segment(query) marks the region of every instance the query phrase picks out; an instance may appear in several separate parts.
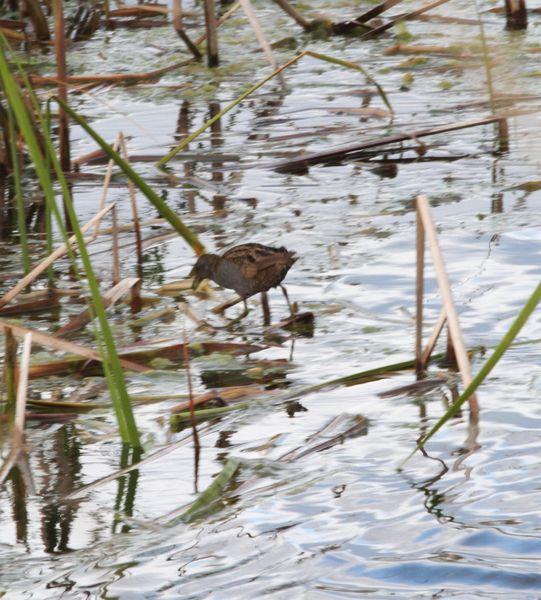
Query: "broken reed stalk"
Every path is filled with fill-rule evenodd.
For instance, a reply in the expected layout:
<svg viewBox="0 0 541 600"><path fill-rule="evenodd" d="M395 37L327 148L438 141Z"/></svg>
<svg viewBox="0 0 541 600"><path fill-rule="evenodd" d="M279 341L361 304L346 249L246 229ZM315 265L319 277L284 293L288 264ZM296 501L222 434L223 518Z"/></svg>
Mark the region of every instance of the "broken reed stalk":
<svg viewBox="0 0 541 600"><path fill-rule="evenodd" d="M24 5L33 27L37 39L44 41L50 39L50 33L46 18L42 10L39 0L24 0Z"/></svg>
<svg viewBox="0 0 541 600"><path fill-rule="evenodd" d="M12 419L15 413L17 378L16 370L17 360L17 342L12 330L9 328L5 330L5 346L3 366L3 384L5 392L5 404L3 412L9 414Z"/></svg>
<svg viewBox="0 0 541 600"><path fill-rule="evenodd" d="M0 308L9 303L33 281L38 277L51 265L57 260L68 252L68 245L63 244L35 267L29 274L24 277L9 291L0 298ZM114 207L114 202L100 211L80 229L83 234L102 219L104 215ZM74 235L69 240L70 247L75 248L77 242Z"/></svg>
<svg viewBox="0 0 541 600"><path fill-rule="evenodd" d="M466 388L472 383L471 368L465 347L458 317L456 311L448 278L436 231L426 197L418 195L416 203L417 211L420 217L431 252L434 267L438 284L442 297L451 338L463 383ZM473 395L469 400L470 410L474 412L479 412L477 398Z"/></svg>
<svg viewBox="0 0 541 600"><path fill-rule="evenodd" d="M423 370L430 359L436 343L446 322L446 316L444 307L441 308L440 314L436 323L434 326L432 333L422 354L421 359L421 363Z"/></svg>
<svg viewBox="0 0 541 600"><path fill-rule="evenodd" d="M404 20L412 19L449 1L450 0L434 0L434 1L424 5L420 8L414 11L396 17L391 19L382 25L371 30L361 35L359 39L365 39L379 34L393 27L395 24Z"/></svg>
<svg viewBox="0 0 541 600"><path fill-rule="evenodd" d="M204 4L204 9L206 33L206 40L207 66L212 68L218 66L219 62L217 30L215 0L203 0Z"/></svg>
<svg viewBox="0 0 541 600"><path fill-rule="evenodd" d="M113 286L117 285L120 280L120 259L119 252L118 229L117 213L115 204L112 211L112 282Z"/></svg>
<svg viewBox="0 0 541 600"><path fill-rule="evenodd" d="M495 94L491 66L488 46L485 33L483 18L478 6L477 0L474 3L477 14L484 66L486 74L486 81L489 98L489 102L492 114L496 114L496 107ZM509 136L507 119L500 119L496 124L498 131L499 150L503 153L509 151Z"/></svg>
<svg viewBox="0 0 541 600"><path fill-rule="evenodd" d="M219 27L232 15L238 10L240 6L240 2L237 1L230 7L216 23L217 27ZM198 46L204 42L207 38L206 32L202 34L195 40L195 44Z"/></svg>
<svg viewBox="0 0 541 600"><path fill-rule="evenodd" d="M527 28L528 20L526 5L526 0L505 0L506 16L506 29L511 30L519 30Z"/></svg>
<svg viewBox="0 0 541 600"><path fill-rule="evenodd" d="M134 288L139 282L139 278L125 278L103 294L102 298L103 302L104 308L108 308L109 306L113 305ZM57 338L76 330L81 329L92 320L93 314L89 309L85 309L84 311L70 318L67 324L56 331L54 335Z"/></svg>
<svg viewBox="0 0 541 600"><path fill-rule="evenodd" d="M20 447L24 439L25 413L26 407L28 381L29 377L30 355L32 343L32 333L30 332L24 336L20 367L18 371L18 379L15 417L13 425L13 447Z"/></svg>
<svg viewBox="0 0 541 600"><path fill-rule="evenodd" d="M139 219L137 201L135 187L130 178L128 181L128 189L133 218L136 247L137 261L137 275L140 280L140 285L142 284L143 278L143 269L142 265L143 261L142 237ZM125 137L121 131L119 134L119 142L123 159L129 164L129 156Z"/></svg>
<svg viewBox="0 0 541 600"><path fill-rule="evenodd" d="M24 432L26 413L27 387L28 383L29 361L33 334L29 333L25 335L21 360L21 364L18 375L18 380L16 400L12 426L12 446L10 451L0 468L0 486L4 483L14 465L17 463L23 451Z"/></svg>
<svg viewBox="0 0 541 600"><path fill-rule="evenodd" d="M114 163L112 157L108 162L102 188L102 193L100 198L99 207L99 211L103 210L105 206L105 202L108 195L111 180L113 171ZM116 137L112 147L114 151L118 151L120 144L120 132ZM94 231L94 239L99 235L100 227L100 220L96 224Z"/></svg>
<svg viewBox="0 0 541 600"><path fill-rule="evenodd" d="M202 57L201 53L197 47L189 37L183 27L183 22L182 0L173 0L173 7L172 5L173 15L172 22L175 30L195 59L199 61Z"/></svg>
<svg viewBox="0 0 541 600"><path fill-rule="evenodd" d="M33 86L56 85L60 83L64 83L69 86L86 85L89 87L108 84L115 85L132 85L144 81L154 80L162 75L185 66L192 63L194 59L187 59L162 68L142 73L122 73L100 74L94 74L71 76L66 76L65 82L60 82L56 77L35 75L30 75L29 80ZM82 88L78 88L80 92Z"/></svg>
<svg viewBox="0 0 541 600"><path fill-rule="evenodd" d="M9 329L16 338L23 338L27 333L32 333L33 337L34 343L44 347L76 355L91 360L101 362L104 360L100 352L86 346L63 339L56 338L49 334L15 324L4 320L0 320L0 332L4 333ZM123 368L137 372L144 372L149 369L127 359L119 359Z"/></svg>
<svg viewBox="0 0 541 600"><path fill-rule="evenodd" d="M306 154L298 158L291 158L286 161L280 161L266 165L266 168L278 171L289 172L303 168L307 168L311 165L332 160L341 160L350 154L359 152L385 145L407 141L412 139L454 131L466 128L494 123L504 118L501 114L496 116L487 117L480 119L475 119L449 124L401 134L396 134L371 140L364 142L345 145L321 152Z"/></svg>
<svg viewBox="0 0 541 600"><path fill-rule="evenodd" d="M422 358L423 313L424 277L425 243L425 234L423 225L418 211L416 211L416 322L415 346L416 368L417 379L420 379L424 370L424 364Z"/></svg>
<svg viewBox="0 0 541 600"><path fill-rule="evenodd" d="M62 0L53 0L53 8L55 28L55 36L54 41L57 70L57 77L60 82L58 88L58 95L64 102L68 103L68 93L66 83L67 72L66 63L66 49L65 24ZM60 107L58 116L59 120L59 133L58 133L60 152L60 164L64 172L69 172L71 168L70 153L70 142L68 117L64 110ZM67 229L72 229L69 225Z"/></svg>
<svg viewBox="0 0 541 600"><path fill-rule="evenodd" d="M254 32L258 42L270 65L272 66L273 70L277 70L278 66L274 58L271 47L266 38L256 15L250 0L240 0L240 4ZM286 85L281 72L277 77L283 85Z"/></svg>
<svg viewBox="0 0 541 600"><path fill-rule="evenodd" d="M55 97L55 99L68 113L97 143L106 154L115 161L122 171L138 188L147 198L160 214L185 240L191 247L198 256L205 253L205 248L196 235L190 228L186 226L178 216L141 176L137 174L129 164L115 151L105 141L81 116L59 98Z"/></svg>
<svg viewBox="0 0 541 600"><path fill-rule="evenodd" d="M484 381L509 347L513 346L513 341L536 308L541 300L541 282L536 288L513 322L508 330L491 355L483 365L475 377L455 402L449 408L446 412L429 431L419 439L415 448L402 462L397 469L401 470L406 463L418 450L423 448L428 440L450 419L457 414L463 404L470 399L477 389ZM475 423L477 415L471 412L469 421Z"/></svg>
<svg viewBox="0 0 541 600"><path fill-rule="evenodd" d="M200 449L200 443L197 428L195 413L195 406L191 373L190 354L185 324L183 330L183 355L185 363L188 387L189 401L189 407L190 421L192 430L194 446L197 452ZM196 474L197 472L197 464L196 466Z"/></svg>
<svg viewBox="0 0 541 600"><path fill-rule="evenodd" d="M305 18L286 0L272 0L283 10L299 25L306 31L309 31L311 28L311 22Z"/></svg>
<svg viewBox="0 0 541 600"><path fill-rule="evenodd" d="M355 22L362 24L376 17L398 4L405 0L385 0L385 1L377 5L354 19Z"/></svg>

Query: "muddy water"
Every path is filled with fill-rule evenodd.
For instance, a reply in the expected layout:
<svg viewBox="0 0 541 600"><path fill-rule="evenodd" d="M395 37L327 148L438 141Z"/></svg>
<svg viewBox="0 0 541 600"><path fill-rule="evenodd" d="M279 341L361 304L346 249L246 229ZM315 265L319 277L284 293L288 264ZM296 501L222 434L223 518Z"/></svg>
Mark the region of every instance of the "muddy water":
<svg viewBox="0 0 541 600"><path fill-rule="evenodd" d="M360 75L307 57L286 73L287 89L273 83L221 119L220 127L202 137L170 165L182 182L171 186L147 161L137 165L212 251L252 240L296 249L301 257L286 279L291 298L316 318L313 336L283 334L281 342L247 357L215 353L194 359L192 366L197 394L232 374L245 377L273 367L279 370L258 402L200 426L201 447L196 478L189 430L171 431L167 414L175 400L136 407L147 454L179 441L172 451L121 478L102 484L68 501L65 496L131 462L117 440L113 411L101 408L66 423L28 425L28 461L13 472L0 494L0 587L8 598L222 598L477 597L534 598L541 591L539 502L541 429L539 343L530 343L510 349L480 391L481 415L476 425L465 412L440 431L429 445L429 457L416 456L401 473L395 467L413 448L416 438L441 415L457 389L445 382L429 392L383 398L377 394L415 381L411 371L355 386L295 394L295 390L339 376L411 358L413 345L415 221L412 200L421 192L430 199L467 345L496 345L537 283L541 272L541 192L523 184L540 180L538 96L539 17L533 15L527 33L506 33L501 15L484 13L496 93L516 96L502 110L532 110L509 119L510 149L501 148L493 124L422 139L427 151L420 156L415 139L394 152L312 167L303 174L276 173L266 165L294 155L379 136L482 117L489 113L484 67L479 58L478 25L409 22L402 43L460 47L475 57L464 59L422 54L423 60L384 53L397 40L391 36L366 43L350 38L316 40L302 36L274 7L254 3L271 42L294 34L300 46L363 64L385 89L395 110L394 123L379 114L386 107ZM158 84L99 90L72 100L107 140L124 131L132 154L160 157L185 130L191 131L269 70L244 20L236 17L222 32L223 66L214 74L196 66L167 74ZM105 32L73 48L72 67L90 72L146 70L169 64L180 43L169 29ZM144 288L147 295L187 274L194 259L183 241L176 238L149 244L145 251ZM341 414L364 417L364 430L329 449L286 463L277 460ZM170 520L210 484L230 457L242 465L218 504L189 524ZM141 330L131 328L128 308L112 310L110 319L119 343L179 337L185 320L177 311L172 322L152 321ZM152 375L129 375L132 394L185 393L187 376L179 363L161 361ZM233 330L207 334L187 325L192 341L265 343L259 300L252 299L250 316ZM81 223L95 214L101 193L99 180L77 179L72 187ZM32 382L36 394L68 393L89 380L61 377ZM433 272L427 267L426 334L441 310ZM105 237L92 247L105 290L110 280L110 240ZM80 309L66 304L60 313L43 313L25 321L49 331ZM118 179L108 197L119 201L121 222L131 220L126 186ZM134 275L133 237L123 233L122 276ZM2 271L20 270L11 237L2 240ZM439 7L438 14L476 19L470 3L460 2ZM200 317L229 295L218 290L210 300L187 298ZM80 129L72 129L74 156L95 148ZM541 323L535 314L520 334L522 342L541 338ZM275 321L287 313L280 292L269 294ZM332 7L334 18L355 16L347 1ZM140 199L142 220L155 219L156 211ZM164 232L158 224L144 227L145 239ZM84 166L84 173L103 174L104 165ZM293 50L276 50L278 63L289 59ZM162 296L155 308L175 307L174 301ZM443 367L433 365L430 377L450 375ZM485 359L479 353L472 362L475 372ZM313 11L332 9L311 1ZM89 332L72 336L88 343ZM108 401L103 390L93 401Z"/></svg>

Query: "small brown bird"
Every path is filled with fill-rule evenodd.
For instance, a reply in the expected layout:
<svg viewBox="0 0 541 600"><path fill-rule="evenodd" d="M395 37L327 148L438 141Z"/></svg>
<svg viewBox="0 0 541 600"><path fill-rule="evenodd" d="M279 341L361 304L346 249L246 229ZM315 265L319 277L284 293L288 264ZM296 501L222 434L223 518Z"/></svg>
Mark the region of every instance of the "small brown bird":
<svg viewBox="0 0 541 600"><path fill-rule="evenodd" d="M190 274L193 279L192 286L195 290L203 279L211 279L220 286L234 290L244 301L244 311L239 319L248 314L246 299L258 293L262 293L262 301L266 324L270 323L270 313L266 293L270 288L280 286L284 294L291 313L293 313L286 289L281 283L289 270L298 257L292 252L283 247L275 248L256 243L249 243L236 246L228 250L221 256L214 254L205 254L199 257Z"/></svg>

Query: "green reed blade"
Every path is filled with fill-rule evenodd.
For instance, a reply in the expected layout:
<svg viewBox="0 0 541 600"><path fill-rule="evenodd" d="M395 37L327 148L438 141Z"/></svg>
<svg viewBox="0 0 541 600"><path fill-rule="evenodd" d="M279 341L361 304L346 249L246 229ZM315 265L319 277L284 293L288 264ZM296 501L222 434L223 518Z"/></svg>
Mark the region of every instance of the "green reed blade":
<svg viewBox="0 0 541 600"><path fill-rule="evenodd" d="M103 362L110 392L117 417L121 437L124 442L140 447L140 440L127 390L123 371L118 356L97 282L86 246L77 219L65 177L61 169L51 140L45 127L42 131L46 145L47 157L43 156L19 88L10 70L3 47L0 51L0 79L9 103L16 119L18 127L25 140L44 194L54 214L64 238L67 242L67 232L56 203L53 185L47 163L47 159L51 160L62 189L64 204L76 238L92 298L94 308L101 329L104 345L98 343L99 349L103 357ZM0 36L4 48L10 48L4 37Z"/></svg>

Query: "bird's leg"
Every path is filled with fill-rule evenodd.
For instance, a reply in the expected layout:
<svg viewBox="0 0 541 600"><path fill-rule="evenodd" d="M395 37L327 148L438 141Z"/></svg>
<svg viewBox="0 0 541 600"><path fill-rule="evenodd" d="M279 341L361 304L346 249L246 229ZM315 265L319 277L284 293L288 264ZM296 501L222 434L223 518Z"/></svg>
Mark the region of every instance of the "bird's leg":
<svg viewBox="0 0 541 600"><path fill-rule="evenodd" d="M281 285L280 286L280 287L283 293L287 303L288 307L290 311L290 315L293 316L294 314L293 308L289 299L289 297L286 289L285 286Z"/></svg>
<svg viewBox="0 0 541 600"><path fill-rule="evenodd" d="M264 326L266 326L270 325L271 321L271 314L268 300L268 296L266 292L264 291L265 292L261 292L261 299L263 311L263 322Z"/></svg>
<svg viewBox="0 0 541 600"><path fill-rule="evenodd" d="M237 317L228 321L227 328L239 322L246 317L249 313L249 308L248 310L246 299L243 299L244 308L242 313Z"/></svg>

